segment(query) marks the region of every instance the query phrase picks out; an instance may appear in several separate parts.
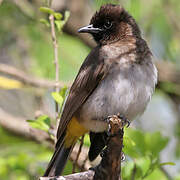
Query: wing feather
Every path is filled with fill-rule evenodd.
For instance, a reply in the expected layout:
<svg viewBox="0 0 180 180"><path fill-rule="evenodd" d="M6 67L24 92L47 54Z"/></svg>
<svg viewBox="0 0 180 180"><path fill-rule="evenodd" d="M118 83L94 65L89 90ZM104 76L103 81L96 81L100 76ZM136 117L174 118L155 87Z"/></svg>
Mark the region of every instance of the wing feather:
<svg viewBox="0 0 180 180"><path fill-rule="evenodd" d="M57 139L60 139L62 134L64 133L67 126L70 121L75 113L82 105L84 103L94 90L101 81L104 78L108 71L108 67L107 66L104 62L103 55L102 55L100 50L101 50L99 46L96 47L96 48L91 51L91 52L85 60L80 69L78 74L73 83L70 90L69 95L64 106L57 134Z"/></svg>

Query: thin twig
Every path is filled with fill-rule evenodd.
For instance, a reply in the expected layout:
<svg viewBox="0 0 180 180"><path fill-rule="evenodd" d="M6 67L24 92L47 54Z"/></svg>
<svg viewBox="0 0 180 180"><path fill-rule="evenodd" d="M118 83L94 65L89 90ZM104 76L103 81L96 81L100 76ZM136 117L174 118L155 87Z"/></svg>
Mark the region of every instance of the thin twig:
<svg viewBox="0 0 180 180"><path fill-rule="evenodd" d="M72 173L75 173L76 165L78 161L82 148L84 141L84 135L83 135L80 140L80 143L77 155L75 161L73 162L73 166Z"/></svg>
<svg viewBox="0 0 180 180"><path fill-rule="evenodd" d="M86 156L86 158L84 160L80 169L80 172L82 172L86 170L87 170L86 165L86 164L88 160L88 156Z"/></svg>
<svg viewBox="0 0 180 180"><path fill-rule="evenodd" d="M81 150L81 153L78 160L76 164L76 167L81 171L79 172L86 171L92 166L88 158L88 155L89 147L85 146L83 146ZM77 156L79 150L79 146L77 143L73 149L73 151L70 156L70 161L73 162L74 162ZM82 169L84 170L81 170Z"/></svg>
<svg viewBox="0 0 180 180"><path fill-rule="evenodd" d="M50 22L51 26L51 35L53 43L54 51L54 57L55 71L55 75L56 83L60 82L59 81L59 69L58 54L58 44L56 36L55 27L54 20L54 16L51 14L49 17ZM59 119L59 106L57 102L55 102L56 119L56 125L58 126L56 126L58 129ZM55 90L58 94L59 91L59 88L56 86Z"/></svg>

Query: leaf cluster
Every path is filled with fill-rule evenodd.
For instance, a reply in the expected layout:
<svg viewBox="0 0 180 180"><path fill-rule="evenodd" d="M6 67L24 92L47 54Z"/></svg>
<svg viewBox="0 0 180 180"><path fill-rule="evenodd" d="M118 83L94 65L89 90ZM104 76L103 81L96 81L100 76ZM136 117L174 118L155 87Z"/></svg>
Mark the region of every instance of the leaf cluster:
<svg viewBox="0 0 180 180"><path fill-rule="evenodd" d="M124 145L123 151L127 157L128 161L123 164L122 173L123 179L127 180L132 179L145 179L152 178L153 173L160 171L160 167L166 165L176 165L172 162L167 162L161 163L160 158L160 153L167 145L169 140L168 138L161 135L160 132L148 133L140 130L130 129L130 128L125 130ZM161 176L165 178L165 177L162 172L157 173Z"/></svg>
<svg viewBox="0 0 180 180"><path fill-rule="evenodd" d="M64 19L63 20L63 15L61 13L57 12L56 13L53 9L46 7L40 7L39 10L44 13L51 15L53 15L55 19L55 21L54 21L58 31L61 32L62 30L62 29L66 23L70 15L70 12L69 11L65 11L64 15ZM44 24L48 27L50 27L50 22L46 19L42 18L41 20L40 18L40 22Z"/></svg>
<svg viewBox="0 0 180 180"><path fill-rule="evenodd" d="M34 128L42 130L50 134L51 138L53 138L54 140L54 138L50 133L49 131L51 126L51 121L50 117L49 117L46 115L42 115L37 118L38 119L32 120L27 120L27 121L32 128ZM63 103L64 105L65 100L68 90L69 89L65 86L62 88L61 89L59 93L55 92L52 92L51 94L53 98L59 105L60 109L59 118L60 118L63 108Z"/></svg>

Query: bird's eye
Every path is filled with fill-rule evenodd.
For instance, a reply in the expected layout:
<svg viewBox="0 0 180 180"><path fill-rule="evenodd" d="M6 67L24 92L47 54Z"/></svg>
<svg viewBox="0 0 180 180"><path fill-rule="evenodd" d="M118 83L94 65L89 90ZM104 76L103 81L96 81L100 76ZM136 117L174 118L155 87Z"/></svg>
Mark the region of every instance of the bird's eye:
<svg viewBox="0 0 180 180"><path fill-rule="evenodd" d="M112 22L108 20L106 21L105 21L104 25L103 25L105 29L110 29L112 26Z"/></svg>

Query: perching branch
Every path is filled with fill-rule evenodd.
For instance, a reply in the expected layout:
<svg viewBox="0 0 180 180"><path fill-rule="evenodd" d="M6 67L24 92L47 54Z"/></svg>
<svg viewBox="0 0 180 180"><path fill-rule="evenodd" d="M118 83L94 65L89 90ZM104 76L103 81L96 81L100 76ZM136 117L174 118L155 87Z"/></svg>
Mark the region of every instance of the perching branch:
<svg viewBox="0 0 180 180"><path fill-rule="evenodd" d="M95 171L89 170L84 172L72 174L67 176L53 177L41 177L40 180L105 180L103 179L110 180L121 180L121 158L123 143L123 136L124 132L123 131L124 123L119 117L114 115L109 120L110 128L110 132L111 136L109 137L109 141L107 142L107 146L103 154L102 159L100 163L96 168L95 166Z"/></svg>
<svg viewBox="0 0 180 180"><path fill-rule="evenodd" d="M41 130L33 129L32 129L26 121L26 120L21 117L14 117L14 116L7 113L7 112L0 108L0 126L9 131L13 133L21 136L24 137L34 140L37 142L43 143L45 142L52 146L53 145L52 140L49 135L45 132Z"/></svg>
<svg viewBox="0 0 180 180"><path fill-rule="evenodd" d="M65 176L55 177L41 177L40 180L93 180L93 179L95 172L91 170L87 170L89 171L81 172L82 173L77 173Z"/></svg>

